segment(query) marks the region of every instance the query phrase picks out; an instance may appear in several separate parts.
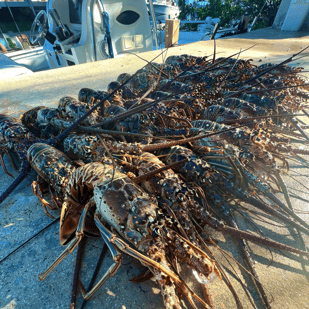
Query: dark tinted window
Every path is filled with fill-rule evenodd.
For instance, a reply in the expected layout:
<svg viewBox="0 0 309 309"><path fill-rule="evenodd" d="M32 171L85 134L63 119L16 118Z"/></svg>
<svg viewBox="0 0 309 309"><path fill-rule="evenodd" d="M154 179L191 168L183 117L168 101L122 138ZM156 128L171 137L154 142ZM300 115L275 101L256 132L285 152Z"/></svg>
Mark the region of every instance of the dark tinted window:
<svg viewBox="0 0 309 309"><path fill-rule="evenodd" d="M69 0L69 9L70 19L70 23L77 24L81 24L81 14L82 0Z"/></svg>
<svg viewBox="0 0 309 309"><path fill-rule="evenodd" d="M121 12L116 19L119 23L126 25L129 25L134 23L139 19L140 15L137 13L133 11L129 10L125 11Z"/></svg>

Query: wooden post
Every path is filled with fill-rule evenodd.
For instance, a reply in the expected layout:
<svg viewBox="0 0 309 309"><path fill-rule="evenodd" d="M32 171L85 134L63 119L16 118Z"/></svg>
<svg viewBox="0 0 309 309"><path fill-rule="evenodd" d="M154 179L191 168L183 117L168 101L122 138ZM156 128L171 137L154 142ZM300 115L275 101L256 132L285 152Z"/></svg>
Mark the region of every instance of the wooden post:
<svg viewBox="0 0 309 309"><path fill-rule="evenodd" d="M168 48L178 43L179 35L179 31L180 21L177 19L169 19L165 21L165 48Z"/></svg>
<svg viewBox="0 0 309 309"><path fill-rule="evenodd" d="M7 51L6 47L2 44L1 43L0 41L0 51L4 53L8 52Z"/></svg>

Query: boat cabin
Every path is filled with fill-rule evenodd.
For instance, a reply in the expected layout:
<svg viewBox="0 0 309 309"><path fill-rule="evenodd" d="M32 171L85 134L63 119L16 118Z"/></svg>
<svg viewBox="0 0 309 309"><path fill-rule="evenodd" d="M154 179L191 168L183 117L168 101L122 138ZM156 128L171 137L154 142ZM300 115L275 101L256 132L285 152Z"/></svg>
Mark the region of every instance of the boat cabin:
<svg viewBox="0 0 309 309"><path fill-rule="evenodd" d="M127 53L135 53L153 50L153 38L146 5L145 0L124 1L106 0L49 0L47 4L46 13L42 10L38 15L33 25L39 24L40 28L40 36L45 36L46 39L44 45L50 68L56 68L101 60L109 58L118 57ZM31 32L33 36L34 29Z"/></svg>

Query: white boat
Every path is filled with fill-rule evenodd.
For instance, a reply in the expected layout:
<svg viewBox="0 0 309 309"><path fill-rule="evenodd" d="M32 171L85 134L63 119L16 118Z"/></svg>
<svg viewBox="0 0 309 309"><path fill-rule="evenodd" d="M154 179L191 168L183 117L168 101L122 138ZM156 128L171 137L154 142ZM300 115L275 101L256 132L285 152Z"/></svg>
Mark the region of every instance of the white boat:
<svg viewBox="0 0 309 309"><path fill-rule="evenodd" d="M153 6L156 19L158 22L163 23L168 19L177 19L180 13L180 10L178 6L175 1L167 0L155 0L151 2L153 2ZM146 0L147 5L150 10L150 7L149 0Z"/></svg>
<svg viewBox="0 0 309 309"><path fill-rule="evenodd" d="M147 9L144 0L125 1L103 0L50 0L47 5L49 28L45 35L46 39L44 47L47 53L48 61L51 68L62 67L95 61L121 56L129 52L135 53L153 50L153 41Z"/></svg>
<svg viewBox="0 0 309 309"><path fill-rule="evenodd" d="M35 43L45 36L45 42L42 48L24 51L19 51L17 62L25 65L33 71L37 70L31 67L30 63L27 64L27 58L33 62L33 58L34 54L38 54L39 50L43 50L47 65L49 69L64 67L122 56L128 53L136 53L153 50L153 33L151 29L147 8L145 0L125 0L121 1L107 0L49 0L46 5L46 11L39 12L34 21L30 33L30 42ZM40 33L35 36L37 27ZM12 54L5 54L10 57Z"/></svg>

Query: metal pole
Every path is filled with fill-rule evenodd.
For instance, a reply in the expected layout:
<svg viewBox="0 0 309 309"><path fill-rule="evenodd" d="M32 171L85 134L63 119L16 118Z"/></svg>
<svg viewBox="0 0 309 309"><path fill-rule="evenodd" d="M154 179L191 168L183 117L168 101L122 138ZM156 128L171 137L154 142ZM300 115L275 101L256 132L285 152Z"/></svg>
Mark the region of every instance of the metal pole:
<svg viewBox="0 0 309 309"><path fill-rule="evenodd" d="M103 21L103 26L105 33L105 38L103 39L106 39L108 45L108 49L110 58L114 58L111 35L110 28L109 15L106 10L105 12L103 0L99 0L98 2L101 6L102 15Z"/></svg>
<svg viewBox="0 0 309 309"><path fill-rule="evenodd" d="M94 4L95 0L92 0L90 4L90 10L89 15L90 13L91 30L92 43L93 53L93 61L97 61L96 47L95 40L95 34L94 23L93 14Z"/></svg>
<svg viewBox="0 0 309 309"><path fill-rule="evenodd" d="M25 0L28 2L29 6L33 13L36 18L36 15L33 4L31 0Z"/></svg>
<svg viewBox="0 0 309 309"><path fill-rule="evenodd" d="M17 24L10 8L6 0L5 1L5 3L7 7L14 22L19 34L21 39L21 43L22 49L24 49L23 44L22 45L23 39L21 33Z"/></svg>
<svg viewBox="0 0 309 309"><path fill-rule="evenodd" d="M159 49L158 46L157 30L157 27L155 15L153 5L153 1L151 0L149 0L149 4L151 16L152 16L153 24L155 35L155 41L157 51Z"/></svg>

